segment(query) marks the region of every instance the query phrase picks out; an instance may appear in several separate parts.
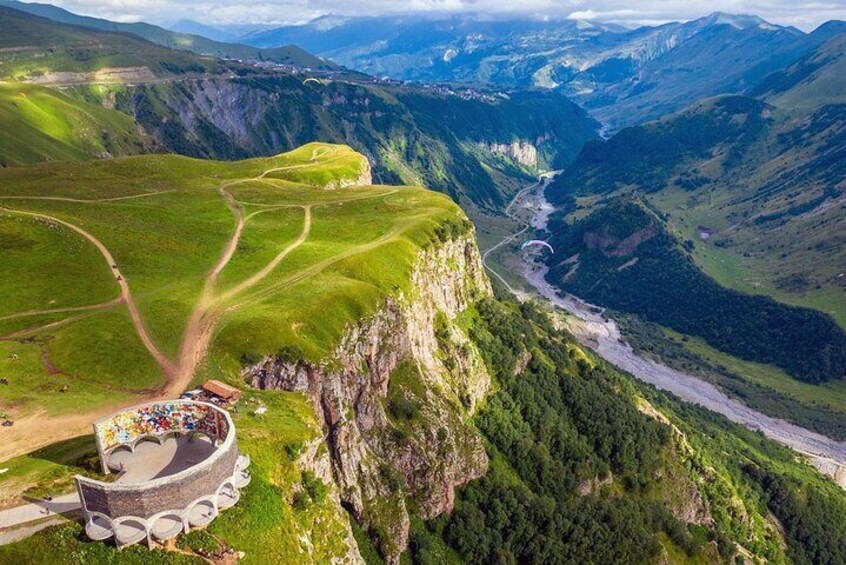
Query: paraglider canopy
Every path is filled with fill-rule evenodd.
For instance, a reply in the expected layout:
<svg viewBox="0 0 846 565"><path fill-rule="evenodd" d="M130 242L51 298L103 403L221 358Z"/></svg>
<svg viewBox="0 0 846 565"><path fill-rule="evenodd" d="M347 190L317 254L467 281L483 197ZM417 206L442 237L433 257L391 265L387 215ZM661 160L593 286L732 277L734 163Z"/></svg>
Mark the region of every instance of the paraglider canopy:
<svg viewBox="0 0 846 565"><path fill-rule="evenodd" d="M526 242L521 245L521 250L525 249L531 246L542 246L548 248L550 252L554 254L554 250L552 246L548 242L540 240L531 240Z"/></svg>

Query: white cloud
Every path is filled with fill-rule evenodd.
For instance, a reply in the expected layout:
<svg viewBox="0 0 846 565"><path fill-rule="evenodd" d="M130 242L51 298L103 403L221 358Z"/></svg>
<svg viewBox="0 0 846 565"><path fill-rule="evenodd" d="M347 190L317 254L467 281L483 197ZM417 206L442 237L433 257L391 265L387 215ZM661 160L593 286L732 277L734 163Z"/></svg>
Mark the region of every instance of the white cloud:
<svg viewBox="0 0 846 565"><path fill-rule="evenodd" d="M141 19L156 22L171 22L181 18L189 18L208 23L299 23L324 14L355 15L374 15L390 13L435 12L476 12L484 14L524 14L536 17L565 17L632 24L693 19L714 11L754 14L778 24L795 26L809 30L830 19L846 19L846 0L565 0L405 0L401 2L394 0L260 0L253 2L242 0L55 0L56 4L77 13L125 21Z"/></svg>

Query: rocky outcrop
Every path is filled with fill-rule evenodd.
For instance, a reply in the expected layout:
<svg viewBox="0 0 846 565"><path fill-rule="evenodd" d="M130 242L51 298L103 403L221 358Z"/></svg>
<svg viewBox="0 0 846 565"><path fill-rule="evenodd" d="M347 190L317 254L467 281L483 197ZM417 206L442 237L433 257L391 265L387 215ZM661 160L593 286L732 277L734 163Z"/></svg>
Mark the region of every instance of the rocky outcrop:
<svg viewBox="0 0 846 565"><path fill-rule="evenodd" d="M537 168L539 163L539 154L536 145L528 141L523 140L520 140L509 143L482 143L483 147L492 153L508 157L527 167Z"/></svg>
<svg viewBox="0 0 846 565"><path fill-rule="evenodd" d="M325 526L332 528L334 534L341 538L344 551L333 556L332 563L336 565L365 565L352 531L349 520L343 519L344 514L339 493L332 476L332 461L321 437L306 443L297 460L297 464L301 471L313 473L315 477L329 487L328 496L330 503L334 508L332 515L332 523ZM305 550L312 549L314 545L307 531L303 531L298 533ZM320 562L314 559L309 559L304 554L299 562Z"/></svg>
<svg viewBox="0 0 846 565"><path fill-rule="evenodd" d="M70 86L84 84L119 84L127 82L144 82L156 80L156 76L147 66L142 67L118 67L114 68L108 67L88 72L51 71L29 78L26 82L47 86Z"/></svg>
<svg viewBox="0 0 846 565"><path fill-rule="evenodd" d="M321 418L331 466L331 477L345 506L369 532L388 562L395 563L407 544L411 509L425 520L452 509L455 487L484 474L488 461L481 439L473 428L464 422L490 388L490 378L474 345L456 321L473 303L492 294L472 233L451 240L433 242L420 253L412 272L410 292L387 299L378 312L348 330L331 357L319 364L273 355L245 369L245 378L258 388L306 392Z"/></svg>
<svg viewBox="0 0 846 565"><path fill-rule="evenodd" d="M351 186L367 186L372 185L372 168L369 160L366 156L361 156L360 174L356 177L341 177L331 181L324 187L327 190L333 190L342 189Z"/></svg>

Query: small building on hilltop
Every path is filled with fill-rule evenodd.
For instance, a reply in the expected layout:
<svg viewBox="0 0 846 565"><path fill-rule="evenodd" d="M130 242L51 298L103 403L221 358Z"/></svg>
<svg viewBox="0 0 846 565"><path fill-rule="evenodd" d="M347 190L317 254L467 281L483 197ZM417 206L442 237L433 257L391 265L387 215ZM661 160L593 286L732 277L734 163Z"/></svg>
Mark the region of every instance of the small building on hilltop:
<svg viewBox="0 0 846 565"><path fill-rule="evenodd" d="M193 400L213 403L215 405L227 408L234 406L242 397L242 391L236 388L217 380L207 380L201 387L185 392L182 396L183 399Z"/></svg>
<svg viewBox="0 0 846 565"><path fill-rule="evenodd" d="M231 406L237 403L240 399L242 395L242 391L217 380L208 380L201 387L200 399L226 406Z"/></svg>

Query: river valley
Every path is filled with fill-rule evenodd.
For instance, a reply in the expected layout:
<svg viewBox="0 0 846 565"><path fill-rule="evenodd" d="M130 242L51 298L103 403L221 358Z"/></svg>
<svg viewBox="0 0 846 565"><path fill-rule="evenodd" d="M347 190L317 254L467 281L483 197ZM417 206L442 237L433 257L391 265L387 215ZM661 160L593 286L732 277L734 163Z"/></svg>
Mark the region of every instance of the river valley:
<svg viewBox="0 0 846 565"><path fill-rule="evenodd" d="M507 214L519 223L519 229L485 252L485 266L521 300L540 298L555 308L567 311L566 325L582 344L590 348L605 360L638 379L670 393L687 402L707 408L789 447L805 457L821 472L846 488L846 442L840 442L781 419L775 418L753 409L728 395L710 383L690 374L679 371L637 354L622 338L617 323L608 317L598 308L562 292L546 281L545 276L548 270L535 251L522 251L519 256L519 269L525 288L517 289L507 283L505 277L491 268L487 261L489 254L531 235L530 229L545 229L552 208L544 196L545 182L540 182L519 192L506 210Z"/></svg>

